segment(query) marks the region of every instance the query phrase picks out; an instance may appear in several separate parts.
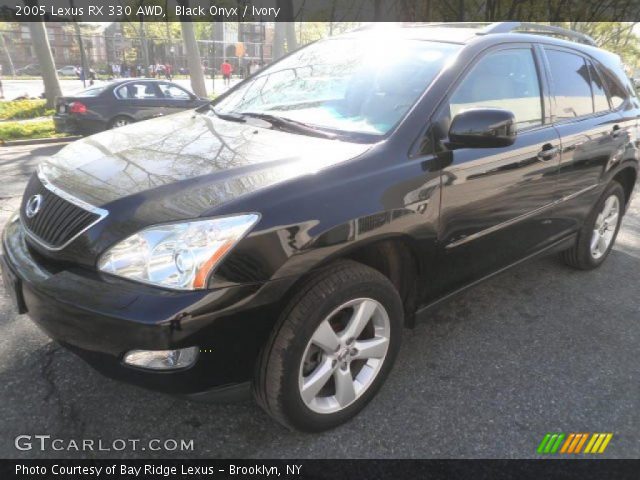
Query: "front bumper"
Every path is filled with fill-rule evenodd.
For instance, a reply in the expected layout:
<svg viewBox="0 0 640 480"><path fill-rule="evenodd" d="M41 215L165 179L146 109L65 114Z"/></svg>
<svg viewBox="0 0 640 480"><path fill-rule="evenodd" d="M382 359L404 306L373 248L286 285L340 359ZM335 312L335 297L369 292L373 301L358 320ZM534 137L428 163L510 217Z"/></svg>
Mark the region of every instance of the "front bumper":
<svg viewBox="0 0 640 480"><path fill-rule="evenodd" d="M277 317L280 300L294 281L290 278L265 283L191 292L177 292L143 285L75 267L53 264L28 248L20 221L6 225L2 240L4 255L0 257L0 263L6 277L15 280L18 299L30 317L47 335L78 355L107 376L152 389L174 394L193 395L219 388L228 391L231 386L242 384L251 379L256 358ZM197 345L201 350L195 365L182 370L168 371L150 371L128 366L121 362L126 351L137 349L156 350L184 348Z"/></svg>

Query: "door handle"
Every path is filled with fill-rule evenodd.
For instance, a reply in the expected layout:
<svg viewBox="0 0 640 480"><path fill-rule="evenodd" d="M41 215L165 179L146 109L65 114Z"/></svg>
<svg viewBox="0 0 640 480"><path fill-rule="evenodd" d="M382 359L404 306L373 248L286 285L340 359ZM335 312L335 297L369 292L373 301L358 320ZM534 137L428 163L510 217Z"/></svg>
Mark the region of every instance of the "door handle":
<svg viewBox="0 0 640 480"><path fill-rule="evenodd" d="M612 137L615 138L619 137L621 133L621 129L619 125L615 124L613 127L611 134Z"/></svg>
<svg viewBox="0 0 640 480"><path fill-rule="evenodd" d="M542 150L537 154L537 158L541 161L549 161L556 157L559 152L559 148L548 143L542 146Z"/></svg>

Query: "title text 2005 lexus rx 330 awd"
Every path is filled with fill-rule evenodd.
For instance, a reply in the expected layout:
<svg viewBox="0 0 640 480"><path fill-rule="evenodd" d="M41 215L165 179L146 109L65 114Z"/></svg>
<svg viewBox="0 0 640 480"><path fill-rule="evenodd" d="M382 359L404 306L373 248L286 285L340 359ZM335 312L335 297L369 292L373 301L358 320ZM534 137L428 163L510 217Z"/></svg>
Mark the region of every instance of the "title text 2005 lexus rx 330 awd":
<svg viewBox="0 0 640 480"><path fill-rule="evenodd" d="M75 142L41 164L28 183L20 209L3 233L5 284L17 303L46 333L107 375L157 390L189 396L232 396L250 385L257 401L273 418L290 427L314 432L335 426L355 415L375 394L389 374L400 347L402 329L437 302L509 266L542 253L561 252L571 267L594 270L608 257L635 184L638 166L640 103L616 56L589 45L590 39L571 32L548 29L547 33L569 37L565 41L509 22L481 28L418 26L364 30L312 44L267 67L203 108L106 132Z"/></svg>

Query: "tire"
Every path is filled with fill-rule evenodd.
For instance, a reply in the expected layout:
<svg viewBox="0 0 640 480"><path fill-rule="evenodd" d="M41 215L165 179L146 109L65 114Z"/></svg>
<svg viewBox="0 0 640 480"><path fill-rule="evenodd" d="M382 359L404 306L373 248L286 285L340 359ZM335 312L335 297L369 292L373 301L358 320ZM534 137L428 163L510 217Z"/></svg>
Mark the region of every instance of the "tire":
<svg viewBox="0 0 640 480"><path fill-rule="evenodd" d="M354 261L338 261L319 271L302 284L281 315L257 362L253 390L257 403L272 417L287 428L310 432L321 431L336 427L352 418L373 398L390 372L400 347L404 315L401 298L391 282L378 271ZM361 323L352 321L356 311L363 312L362 319L373 312L359 335L351 336L351 327ZM319 378L325 367L332 372L316 396L306 385L321 385L308 379ZM323 351L315 342L320 333L333 340L338 339L338 344L327 341L332 346ZM376 344L376 357L363 357L374 352L370 348ZM360 383L353 383L353 375L359 379ZM351 382L353 388L344 387ZM338 384L342 385L339 395Z"/></svg>
<svg viewBox="0 0 640 480"><path fill-rule="evenodd" d="M114 117L109 123L109 129L117 128L133 123L133 119L130 117L122 115L121 115Z"/></svg>
<svg viewBox="0 0 640 480"><path fill-rule="evenodd" d="M575 246L562 253L563 259L568 265L581 270L590 270L599 267L607 258L615 242L625 209L625 195L623 187L617 181L612 181L608 186L588 216L580 231ZM601 222L604 217L607 201L617 205L617 216L614 223L608 215L610 221L603 226ZM597 253L592 249L596 231L601 232L603 227L607 235L606 241L597 249Z"/></svg>

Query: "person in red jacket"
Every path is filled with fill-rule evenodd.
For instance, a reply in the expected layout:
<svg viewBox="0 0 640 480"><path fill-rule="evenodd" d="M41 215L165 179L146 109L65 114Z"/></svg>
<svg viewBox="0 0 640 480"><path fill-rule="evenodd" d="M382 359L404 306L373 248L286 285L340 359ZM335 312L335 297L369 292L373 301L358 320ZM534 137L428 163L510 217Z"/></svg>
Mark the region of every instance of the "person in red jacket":
<svg viewBox="0 0 640 480"><path fill-rule="evenodd" d="M221 72L224 80L224 84L227 86L231 85L230 84L231 74L232 74L233 68L231 64L226 60L225 59L221 65Z"/></svg>

